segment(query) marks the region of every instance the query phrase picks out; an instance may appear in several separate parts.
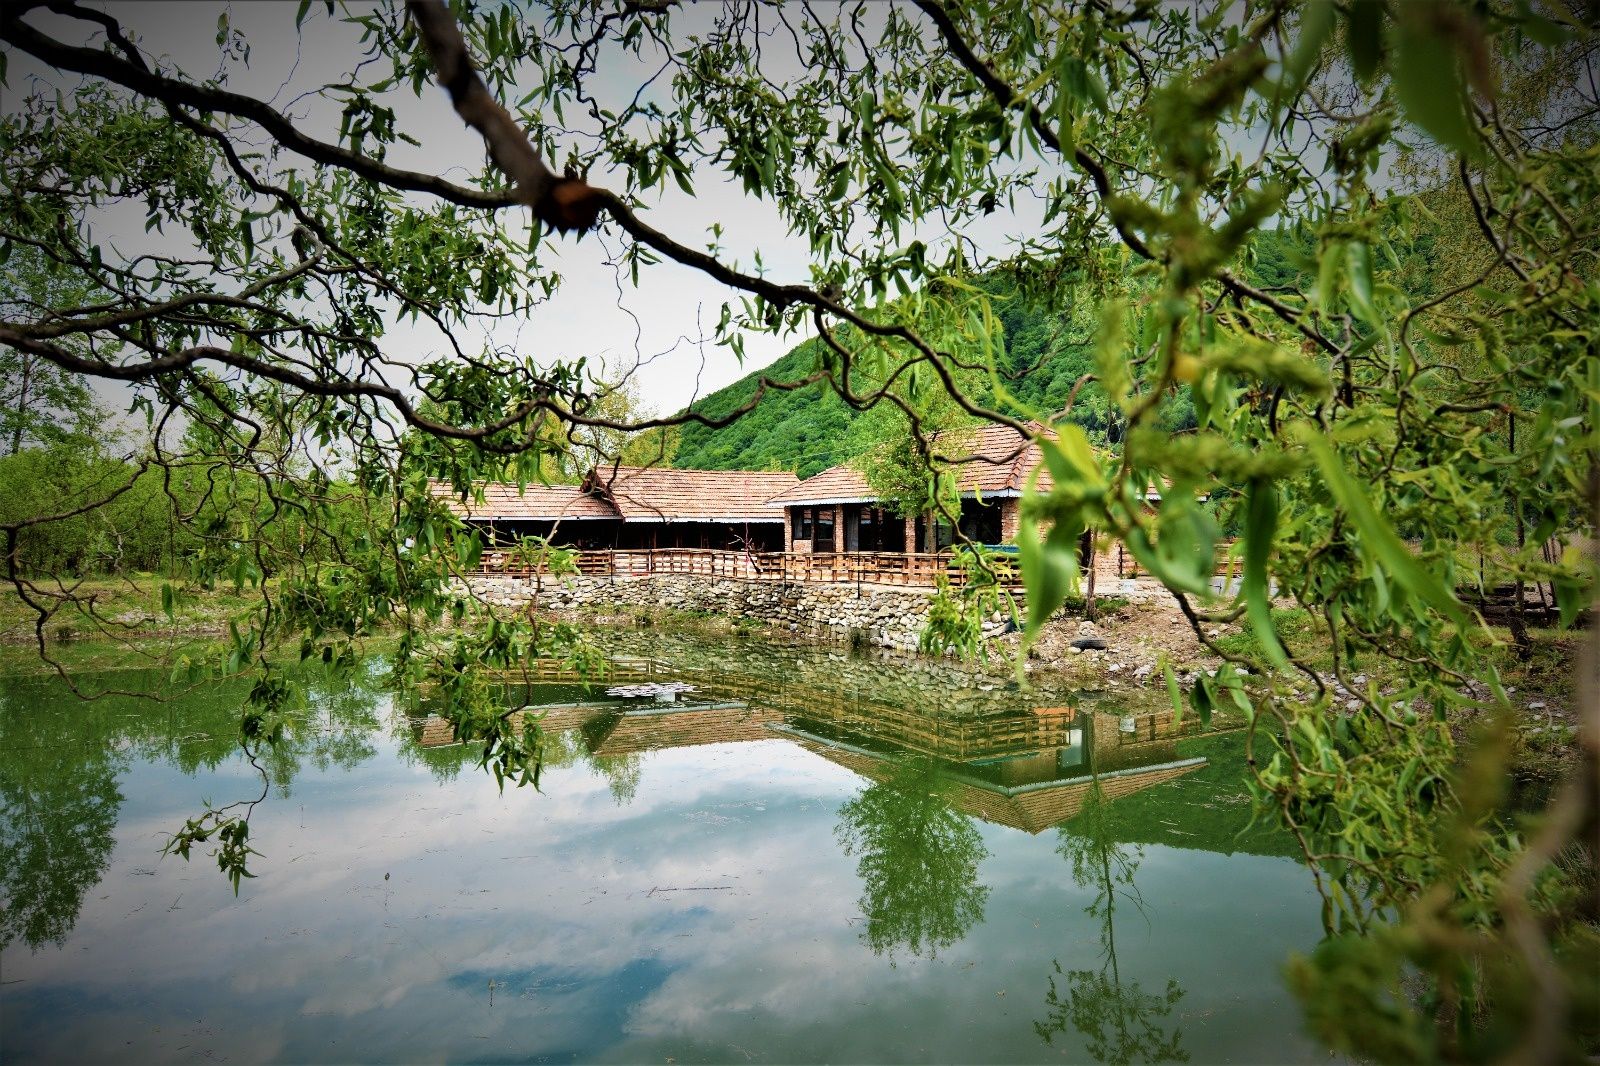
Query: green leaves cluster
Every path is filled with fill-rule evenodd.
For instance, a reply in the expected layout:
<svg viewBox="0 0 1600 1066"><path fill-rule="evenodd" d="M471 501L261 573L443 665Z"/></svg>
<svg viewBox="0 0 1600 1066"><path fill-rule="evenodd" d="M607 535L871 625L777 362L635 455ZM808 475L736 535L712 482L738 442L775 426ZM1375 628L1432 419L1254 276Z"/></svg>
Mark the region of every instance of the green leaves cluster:
<svg viewBox="0 0 1600 1066"><path fill-rule="evenodd" d="M1043 17L1026 2L694 10L557 0L533 13L486 6L458 12L472 60L549 168L610 186L605 226L622 277L646 288L668 258L730 286L713 340L741 356L746 332L813 336L766 397L744 382L697 410L722 423L753 407L750 433L685 432L678 462L819 469L843 458L844 427L876 403L904 403L899 486L918 503L951 504L921 421L945 405L971 419L1037 419L1052 485L1026 501L1018 546L1031 638L1074 589L1080 543L1112 537L1181 599L1203 641L1209 621L1247 617L1260 650L1197 682L1188 700L1201 715L1227 704L1251 716L1259 809L1294 828L1327 900L1330 935L1373 933L1369 949L1314 957L1301 985L1348 991L1407 955L1435 1002L1488 1013L1537 962L1509 951L1504 980L1452 1001L1458 979L1524 910L1552 929L1570 928L1574 910L1506 879L1529 845L1503 811L1471 805L1452 728L1506 701L1484 647L1504 638L1463 605L1480 583L1553 588L1568 622L1594 587L1594 566L1571 549L1594 536L1591 483L1600 403L1595 266L1600 110L1593 94L1593 26L1534 3L1358 0L1340 5L1083 5ZM506 213L517 201L493 160L436 176L389 165L421 141L415 97L436 90L427 52L401 6L332 13L365 54L319 91L335 118L321 142L271 110L108 35L86 71L29 10L0 19L0 38L65 78L61 89L28 87L0 122L0 256L43 255L52 295L4 314L12 346L78 375L130 381L163 489L193 477L191 579L257 589L260 602L194 674L247 671L263 680L243 709L247 744L268 752L293 692L277 685L268 650L283 642L336 667L364 635L397 630L402 678L437 683L448 716L499 782L537 783L538 728L497 708L486 678L551 653L597 661L575 629L475 606L458 579L483 550L433 488L475 499L485 478L528 484L563 473L576 430L604 409L583 361L484 341L504 317L533 315L561 284L542 227ZM672 204L716 189L768 214L808 260L778 282L766 276L779 258L718 223L708 257L671 230ZM129 251L103 230L101 208L132 208L180 253ZM249 836L219 812L184 830L242 872ZM1326 644L1310 650L1274 635L1276 604L1300 606ZM1470 1054L1470 1038L1435 1045L1391 1033L1362 1052ZM1212 591L1223 533L1241 533L1239 582ZM942 599L940 640L972 641L970 607ZM434 338L420 358L397 359L388 343L398 321ZM982 906L967 895L919 935L930 944ZM220 25L222 71L249 58L248 41ZM1491 552L1496 580L1466 572L1461 558ZM315 4L296 13L304 33L325 26ZM1518 607L1509 639L1526 652L1530 638ZM1383 664L1358 682L1352 659Z"/></svg>

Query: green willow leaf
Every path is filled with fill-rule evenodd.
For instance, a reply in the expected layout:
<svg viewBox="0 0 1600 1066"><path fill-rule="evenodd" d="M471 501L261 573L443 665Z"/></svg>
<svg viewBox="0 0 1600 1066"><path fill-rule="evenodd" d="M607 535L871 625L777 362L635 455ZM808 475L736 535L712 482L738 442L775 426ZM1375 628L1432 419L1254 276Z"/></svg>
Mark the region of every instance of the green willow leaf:
<svg viewBox="0 0 1600 1066"><path fill-rule="evenodd" d="M1215 702L1210 678L1202 672L1196 679L1190 691L1190 701L1204 726L1209 726Z"/></svg>
<svg viewBox="0 0 1600 1066"><path fill-rule="evenodd" d="M1258 479L1250 485L1247 507L1245 539L1244 591L1249 619L1255 636L1273 665L1283 671L1289 668L1287 655L1275 631L1270 612L1268 562L1276 532L1278 517L1278 501L1275 485L1264 479Z"/></svg>
<svg viewBox="0 0 1600 1066"><path fill-rule="evenodd" d="M1314 0L1303 7L1297 42L1284 67L1285 80L1290 90L1297 89L1302 84L1332 32L1336 21L1337 5L1329 0Z"/></svg>
<svg viewBox="0 0 1600 1066"><path fill-rule="evenodd" d="M1383 0L1352 0L1347 11L1346 47L1353 71L1362 82L1369 81L1377 71L1383 52L1383 26L1386 16L1386 6Z"/></svg>
<svg viewBox="0 0 1600 1066"><path fill-rule="evenodd" d="M1078 566L1075 550L1070 546L1064 551L1060 543L1061 526L1055 526L1047 537L1041 538L1036 520L1025 515L1020 524L1017 543L1026 597L1027 619L1024 636L1025 641L1031 641L1054 612L1060 608L1071 591L1077 584Z"/></svg>
<svg viewBox="0 0 1600 1066"><path fill-rule="evenodd" d="M1421 10L1425 6L1418 3L1408 16L1398 20L1393 75L1396 94L1407 116L1439 144L1475 158L1480 150L1476 133L1465 108L1466 89L1455 44L1451 38L1439 32Z"/></svg>
<svg viewBox="0 0 1600 1066"><path fill-rule="evenodd" d="M1382 331L1383 325L1373 300L1373 289L1371 253L1367 243L1360 241L1351 241L1345 245L1346 270L1352 307L1363 321L1375 330Z"/></svg>
<svg viewBox="0 0 1600 1066"><path fill-rule="evenodd" d="M1384 518L1379 514L1358 484L1349 476L1328 440L1313 430L1301 435L1332 495L1349 516L1366 546L1400 586L1427 603L1463 629L1473 624L1467 613L1438 577L1419 563Z"/></svg>
<svg viewBox="0 0 1600 1066"><path fill-rule="evenodd" d="M1180 724L1183 715L1184 705L1181 691L1174 672L1170 663L1163 654L1161 661L1163 676L1174 713L1174 725Z"/></svg>

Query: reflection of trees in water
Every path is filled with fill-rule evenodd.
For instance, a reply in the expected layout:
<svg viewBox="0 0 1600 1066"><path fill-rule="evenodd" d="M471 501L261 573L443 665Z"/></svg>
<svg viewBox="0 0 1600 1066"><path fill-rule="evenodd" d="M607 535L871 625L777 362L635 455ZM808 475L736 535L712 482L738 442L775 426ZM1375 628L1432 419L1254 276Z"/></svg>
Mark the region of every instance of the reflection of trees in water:
<svg viewBox="0 0 1600 1066"><path fill-rule="evenodd" d="M63 940L73 926L84 896L102 878L115 842L114 831L123 798L117 780L129 762L109 717L88 712L80 718L27 706L30 700L0 696L0 949L18 940L33 948Z"/></svg>
<svg viewBox="0 0 1600 1066"><path fill-rule="evenodd" d="M303 700L297 709L291 710L289 726L279 744L262 746L257 755L280 797L288 799L292 782L306 765L323 772L333 768L351 768L377 755L373 740L381 732L380 693L373 681L359 677L348 682L318 680L305 684ZM228 707L229 714L237 716L237 707Z"/></svg>
<svg viewBox="0 0 1600 1066"><path fill-rule="evenodd" d="M1072 822L1059 828L1058 852L1070 863L1074 882L1097 893L1085 911L1100 922L1101 964L1098 969L1065 970L1055 959L1046 997L1047 1019L1033 1024L1038 1034L1047 1044L1070 1026L1084 1037L1088 1051L1098 1062L1120 1064L1135 1062L1187 1062L1190 1056L1181 1046L1181 1029L1167 1035L1161 1024L1185 993L1175 980L1168 980L1164 993L1146 993L1135 980L1122 980L1116 952L1115 921L1119 897L1142 912L1143 904L1133 877L1142 857L1142 847L1118 844L1107 811L1108 803L1096 779L1087 802Z"/></svg>
<svg viewBox="0 0 1600 1066"><path fill-rule="evenodd" d="M562 769L578 764L587 754L581 734L574 730L545 731L541 735L540 755L543 765L548 768Z"/></svg>
<svg viewBox="0 0 1600 1066"><path fill-rule="evenodd" d="M0 695L0 948L19 940L33 948L64 940L73 927L85 896L100 881L108 865L123 798L118 779L136 759L167 763L188 774L238 760L239 711L248 689L244 685L226 682L161 703L110 697L85 703L51 680L12 680ZM367 678L345 683L316 681L299 711L291 709L283 740L270 750L269 771L283 796L306 762L322 769L353 766L375 754L370 738L378 726L378 692ZM118 679L121 687L161 691L164 678Z"/></svg>
<svg viewBox="0 0 1600 1066"><path fill-rule="evenodd" d="M407 727L400 729L398 754L403 761L424 767L439 785L451 783L476 756L464 745L427 746L417 743Z"/></svg>
<svg viewBox="0 0 1600 1066"><path fill-rule="evenodd" d="M928 958L963 938L971 926L982 919L989 888L977 882L978 867L988 852L970 818L952 809L941 796L943 784L932 763L921 759L901 762L889 780L871 785L841 807L836 834L847 855L859 856L858 871L864 889L859 905L868 921L863 936L875 953L892 953L897 947Z"/></svg>
<svg viewBox="0 0 1600 1066"><path fill-rule="evenodd" d="M596 755L591 750L602 743L606 734L616 723L616 714L599 714L579 728L548 729L539 734L540 763L545 770L558 770L585 763L606 779L612 797L618 806L626 806L634 799L642 777L642 759L639 753ZM401 758L425 767L441 785L454 780L465 767L473 764L481 752L481 745L441 744L425 745L419 740L427 721L413 711L410 717L402 718L396 732Z"/></svg>
<svg viewBox="0 0 1600 1066"><path fill-rule="evenodd" d="M612 797L617 806L625 806L632 802L638 789L642 773L642 761L638 752L615 755L591 755L590 761L595 770L605 777Z"/></svg>
<svg viewBox="0 0 1600 1066"><path fill-rule="evenodd" d="M623 719L620 709L586 720L577 734L581 734L584 751L592 768L606 778L614 802L621 807L632 802L640 783L642 772L642 761L639 753L598 754L607 739Z"/></svg>

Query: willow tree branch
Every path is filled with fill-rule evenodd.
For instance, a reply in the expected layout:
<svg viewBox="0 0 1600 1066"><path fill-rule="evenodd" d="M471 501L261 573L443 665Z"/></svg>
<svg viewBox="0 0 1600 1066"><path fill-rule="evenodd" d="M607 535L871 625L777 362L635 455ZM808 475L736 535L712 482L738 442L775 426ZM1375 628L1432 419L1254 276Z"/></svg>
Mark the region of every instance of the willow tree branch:
<svg viewBox="0 0 1600 1066"><path fill-rule="evenodd" d="M458 25L443 0L408 0L407 9L416 26L442 86L448 93L459 117L482 136L493 162L514 184L518 200L530 206L542 221L561 231L586 231L594 226L601 204L598 192L579 179L555 175L546 165L514 118L489 92L472 61Z"/></svg>
<svg viewBox="0 0 1600 1066"><path fill-rule="evenodd" d="M635 240L720 282L762 298L781 311L795 305L809 306L817 314L827 313L871 335L904 340L931 364L954 398L974 415L1030 433L1024 424L1004 414L977 406L959 391L947 365L953 357L934 348L906 324L876 322L805 285L777 283L740 272L709 255L681 244L639 219L626 202L614 193L570 179L543 187L547 201L569 183L567 204L550 203L551 209L580 205L583 212L604 210ZM555 181L523 132L490 94L473 68L458 27L443 0L408 0L408 8L417 22L441 83L456 101L458 114L484 136L492 158L508 177L517 182ZM570 228L587 228L574 223Z"/></svg>
<svg viewBox="0 0 1600 1066"><path fill-rule="evenodd" d="M1041 141L1058 154L1066 155L1056 130L1038 107L1005 79L979 55L961 33L950 13L939 0L915 0L916 6L935 24L948 48L970 75L1004 108L1019 110ZM1269 294L1242 281L1223 269L1215 274L1216 280L1229 292L1267 307L1273 314L1330 354L1339 354L1340 348L1309 323L1305 316ZM1102 204L1117 195L1106 167L1080 146L1074 146L1070 154L1072 161L1088 175ZM1112 217L1110 221L1120 240L1137 255L1148 260L1159 261L1162 257L1125 223Z"/></svg>
<svg viewBox="0 0 1600 1066"><path fill-rule="evenodd" d="M397 168L302 133L288 116L259 99L166 76L115 52L67 45L27 25L20 17L36 3L0 7L0 39L57 68L104 79L166 105L224 114L255 123L288 150L396 190L422 192L461 206L493 211L525 202L542 220L560 229L587 230L602 209L637 242L727 285L762 298L780 310L803 304L853 325L871 336L899 338L913 347L947 379L946 354L936 350L907 325L874 321L809 287L797 284L781 284L739 271L702 252L682 244L642 221L617 194L551 173L513 118L489 93L468 55L459 29L443 0L409 0L408 6L440 80L463 120L483 136L494 163L516 188L484 191L460 186L433 175ZM127 368L73 357L59 349L42 353L67 368L104 377L135 381L229 353L198 347ZM320 393L344 395L359 391L393 401L409 422L431 432L450 429L417 417L394 389L355 389L345 382ZM232 357L220 361L299 387L310 381L270 364L243 365ZM484 429L467 429L442 434L465 439L483 439ZM1020 423L996 412L983 412L984 417L1025 430Z"/></svg>
<svg viewBox="0 0 1600 1066"><path fill-rule="evenodd" d="M163 103L233 116L257 124L284 147L315 162L343 169L390 188L426 193L462 206L491 210L511 206L519 201L513 190L481 190L460 186L433 175L388 166L368 156L305 135L291 118L261 100L212 86L204 86L160 74L106 50L70 46L36 30L20 18L27 8L0 4L0 39L59 69L97 77Z"/></svg>

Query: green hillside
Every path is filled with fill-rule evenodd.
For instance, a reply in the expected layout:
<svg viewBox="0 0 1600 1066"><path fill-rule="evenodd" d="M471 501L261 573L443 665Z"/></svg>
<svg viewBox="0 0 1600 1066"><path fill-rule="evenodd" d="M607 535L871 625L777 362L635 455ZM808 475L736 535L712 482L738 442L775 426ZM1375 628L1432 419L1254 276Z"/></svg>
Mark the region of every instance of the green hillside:
<svg viewBox="0 0 1600 1066"><path fill-rule="evenodd" d="M848 427L859 415L823 384L788 392L770 393L753 412L719 430L692 423L684 426L674 465L694 469L792 470L803 479L852 457ZM1003 384L1022 407L1013 414L1060 411L1077 379L1094 369L1089 327L1075 322L1063 330L1054 316L1021 296L1004 280L992 279L987 287L996 296L995 311L1004 327L1005 351L998 364ZM814 370L817 342L807 340L767 367L695 402L693 409L713 417L723 416L749 401L763 375L778 381L799 380ZM1261 234L1244 272L1262 285L1281 285L1296 275L1294 239L1285 233ZM1103 394L1092 385L1079 391L1069 417L1100 439L1117 440L1117 427L1108 422ZM1193 426L1193 409L1184 395L1168 411L1169 428L1179 430ZM993 395L983 390L979 398L995 407Z"/></svg>
<svg viewBox="0 0 1600 1066"><path fill-rule="evenodd" d="M795 391L770 393L753 412L721 430L690 423L684 427L675 464L681 468L794 470L803 479L851 457L848 428L857 416L832 390L820 383ZM1000 367L1008 388L1021 404L1057 410L1078 377L1090 369L1093 355L1086 346L1058 344L1058 351L1041 361L1040 355L1055 331L1052 319L1012 298L998 302L997 310L1005 328L1006 351ZM693 409L713 417L722 416L750 401L763 375L776 380L799 380L815 369L816 342L807 340L768 366L693 404ZM1079 407L1074 413L1089 429L1106 430L1093 397L1080 392ZM980 394L987 403L993 396Z"/></svg>
<svg viewBox="0 0 1600 1066"><path fill-rule="evenodd" d="M847 428L855 414L821 382L799 390L768 394L755 410L725 428L712 429L696 423L685 424L674 464L681 468L710 469L791 470L806 478L849 457L840 452ZM724 416L751 400L763 375L778 381L799 380L814 370L816 342L807 340L764 369L753 373L693 404L693 409L712 417Z"/></svg>

